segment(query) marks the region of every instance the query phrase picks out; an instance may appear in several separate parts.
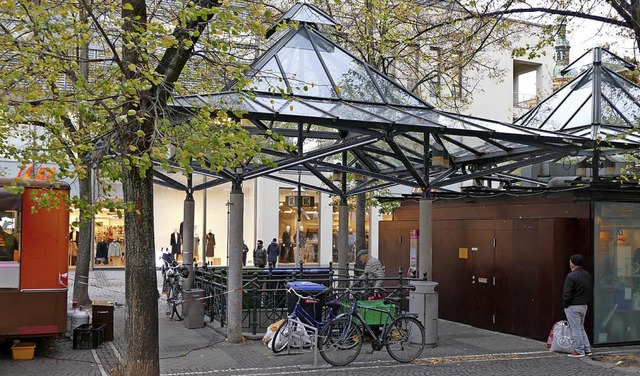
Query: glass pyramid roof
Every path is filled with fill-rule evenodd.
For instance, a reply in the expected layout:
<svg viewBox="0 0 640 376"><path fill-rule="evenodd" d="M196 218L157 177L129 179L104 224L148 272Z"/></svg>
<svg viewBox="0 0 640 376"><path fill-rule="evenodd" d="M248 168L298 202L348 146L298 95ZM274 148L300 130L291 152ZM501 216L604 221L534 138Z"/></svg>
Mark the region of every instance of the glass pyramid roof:
<svg viewBox="0 0 640 376"><path fill-rule="evenodd" d="M300 23L295 27L291 27L259 58L253 63L246 77L250 84L245 87L234 81L221 93L196 95L172 98L174 109L184 117L193 108L208 106L242 112L245 129L259 137L275 132L292 145L303 146L297 153L285 153L267 142L260 155L245 164L244 180L262 176L294 184L275 172L301 166L318 178L321 182L309 187L334 194L345 194L324 175L334 171L367 175L367 182L350 189L347 195L370 191L391 185L444 187L450 184L480 177L497 172L509 172L526 165L560 157L570 152L584 140L578 136L560 134L561 125L551 128L527 128L505 123L438 111L430 105L317 31L316 23L327 25L338 24L316 8L305 4L299 4L282 18ZM433 149L444 155L450 167L424 165ZM235 171L225 170L210 186L228 181Z"/></svg>
<svg viewBox="0 0 640 376"><path fill-rule="evenodd" d="M582 137L586 137L594 141L606 141L622 146L636 143L637 137L634 133L640 119L640 88L617 73L623 67L628 66L628 63L606 50L597 48L593 50L593 61L589 64L584 64L584 57L571 64L565 70L578 68L582 70L573 80L517 120L515 124L542 130L555 131Z"/></svg>
<svg viewBox="0 0 640 376"><path fill-rule="evenodd" d="M270 50L253 64L247 77L252 80L248 88L242 88L242 91L258 94L291 94L298 97L344 100L354 102L423 107L432 107L365 63L324 37L304 22L297 29L293 28ZM229 91L238 89L233 85L227 88Z"/></svg>
<svg viewBox="0 0 640 376"><path fill-rule="evenodd" d="M283 15L278 22L283 20L303 23L316 24L322 24L332 26L338 26L340 24L320 9L311 4L303 3L297 3Z"/></svg>

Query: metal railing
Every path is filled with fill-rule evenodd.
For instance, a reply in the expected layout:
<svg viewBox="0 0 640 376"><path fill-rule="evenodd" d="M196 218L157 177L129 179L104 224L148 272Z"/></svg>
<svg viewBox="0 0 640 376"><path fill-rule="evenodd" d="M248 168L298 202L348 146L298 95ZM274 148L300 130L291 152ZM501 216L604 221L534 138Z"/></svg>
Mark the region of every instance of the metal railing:
<svg viewBox="0 0 640 376"><path fill-rule="evenodd" d="M327 267L307 267L301 262L299 267L267 269L245 268L242 275L243 294L242 299L242 330L255 335L260 332L264 332L268 326L277 321L287 317L289 303L293 308L294 302L289 302L287 294L287 282L306 281L317 283L327 287L323 293L323 301L328 301L342 294L346 288L358 281L359 272L347 264L346 268L336 268L331 264ZM223 328L226 324L227 314L227 267L206 268L195 268L194 287L204 290L205 304L205 313L210 322L217 321ZM381 278L384 287L379 291L384 295L394 292L406 298L411 287L408 282L418 279L404 276L401 269L396 276ZM377 279L365 275L361 281L363 285L362 289L365 296L372 294L374 289L367 286L374 285ZM397 308L401 311L407 310L408 300L403 298L403 304Z"/></svg>

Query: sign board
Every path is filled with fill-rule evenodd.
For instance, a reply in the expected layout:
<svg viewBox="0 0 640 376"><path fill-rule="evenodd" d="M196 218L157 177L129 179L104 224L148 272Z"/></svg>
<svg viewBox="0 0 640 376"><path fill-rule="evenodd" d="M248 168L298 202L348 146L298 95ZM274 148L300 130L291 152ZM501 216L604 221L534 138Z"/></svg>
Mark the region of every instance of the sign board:
<svg viewBox="0 0 640 376"><path fill-rule="evenodd" d="M409 261L408 276L415 277L417 272L417 258L418 248L419 230L411 230L410 234L409 255Z"/></svg>
<svg viewBox="0 0 640 376"><path fill-rule="evenodd" d="M311 207L315 206L315 197L313 196L300 196L301 202L301 207ZM297 204L297 200L298 196L286 196L286 205L294 208L298 206Z"/></svg>

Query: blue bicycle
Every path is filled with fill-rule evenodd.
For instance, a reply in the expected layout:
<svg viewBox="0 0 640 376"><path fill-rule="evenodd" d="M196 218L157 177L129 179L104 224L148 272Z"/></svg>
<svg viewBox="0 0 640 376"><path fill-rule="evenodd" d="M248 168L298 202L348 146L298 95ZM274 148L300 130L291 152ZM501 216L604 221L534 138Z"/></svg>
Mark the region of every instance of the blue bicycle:
<svg viewBox="0 0 640 376"><path fill-rule="evenodd" d="M324 321L319 321L311 314L305 310L301 303L310 304L319 304L321 299L311 296L305 296L301 295L294 289L290 287L286 291L297 296L297 301L292 311L277 329L272 340L271 347L273 352L277 354L287 348L308 348L316 345L315 341L318 331L334 318L342 304L337 300L332 300L324 304L329 308Z"/></svg>

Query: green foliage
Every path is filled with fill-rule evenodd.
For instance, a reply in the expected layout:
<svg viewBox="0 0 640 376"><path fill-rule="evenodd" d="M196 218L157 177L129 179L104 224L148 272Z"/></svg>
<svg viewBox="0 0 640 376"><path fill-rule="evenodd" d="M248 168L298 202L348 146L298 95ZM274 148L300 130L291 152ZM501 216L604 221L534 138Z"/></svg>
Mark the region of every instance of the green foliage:
<svg viewBox="0 0 640 376"><path fill-rule="evenodd" d="M122 169L135 169L143 178L155 166L168 168L168 156L187 173L192 171L191 162L213 171L250 159L259 151L262 140L253 138L226 112L211 108L199 111L193 118L181 124L170 124L167 100L173 95L216 90L234 78L241 77L248 64L240 56L247 56L246 43L255 34L264 32L262 21L271 14L260 5L230 5L202 7L197 2L129 1L74 2L55 0L45 2L0 0L0 16L3 26L0 36L0 68L3 72L0 80L0 157L18 161L21 166L39 166L53 163L57 165L55 179L87 178L94 170L101 187L108 189L111 183L122 179ZM107 202L89 204L75 196L70 203L76 208L85 208L91 214L103 208L127 210L127 203Z"/></svg>

